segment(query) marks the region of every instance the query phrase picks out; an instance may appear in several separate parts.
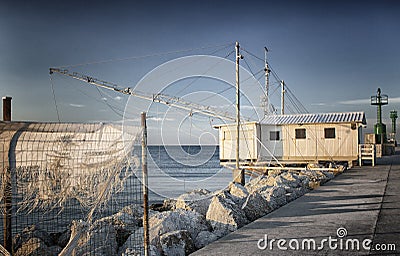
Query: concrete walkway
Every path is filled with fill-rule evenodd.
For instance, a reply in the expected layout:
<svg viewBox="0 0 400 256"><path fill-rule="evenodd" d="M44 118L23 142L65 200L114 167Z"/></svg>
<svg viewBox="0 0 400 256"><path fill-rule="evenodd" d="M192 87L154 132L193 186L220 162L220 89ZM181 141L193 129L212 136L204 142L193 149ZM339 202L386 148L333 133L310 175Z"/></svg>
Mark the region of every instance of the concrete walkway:
<svg viewBox="0 0 400 256"><path fill-rule="evenodd" d="M205 247L191 255L346 255L400 255L400 156L398 151L397 155L380 159L376 167L354 167L317 189L265 216ZM391 246L395 244L397 250L383 251L374 250L375 246L382 248ZM347 232L346 236L339 238L337 234L338 229L343 232ZM283 239L280 245L288 250L279 249L277 241ZM369 242L365 239L369 239L373 242L368 251ZM313 240L317 249L313 250ZM357 240L359 244L359 250L357 250ZM331 243L328 242L331 235ZM264 243L268 237L268 243ZM362 242L366 243L364 248ZM298 243L299 250L296 249Z"/></svg>

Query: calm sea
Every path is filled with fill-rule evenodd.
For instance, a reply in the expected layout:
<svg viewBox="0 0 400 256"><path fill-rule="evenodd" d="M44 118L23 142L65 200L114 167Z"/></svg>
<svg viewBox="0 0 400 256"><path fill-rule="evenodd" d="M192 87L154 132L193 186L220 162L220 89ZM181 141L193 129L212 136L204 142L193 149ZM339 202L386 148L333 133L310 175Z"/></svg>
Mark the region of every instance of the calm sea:
<svg viewBox="0 0 400 256"><path fill-rule="evenodd" d="M165 197L170 198L174 198L185 192L200 188L207 189L212 191L225 188L232 179L232 175L231 171L220 166L219 157L219 150L218 146L198 146L188 145L186 146L149 146L148 150L149 154L148 161L149 177L150 201L154 202L163 200Z"/></svg>

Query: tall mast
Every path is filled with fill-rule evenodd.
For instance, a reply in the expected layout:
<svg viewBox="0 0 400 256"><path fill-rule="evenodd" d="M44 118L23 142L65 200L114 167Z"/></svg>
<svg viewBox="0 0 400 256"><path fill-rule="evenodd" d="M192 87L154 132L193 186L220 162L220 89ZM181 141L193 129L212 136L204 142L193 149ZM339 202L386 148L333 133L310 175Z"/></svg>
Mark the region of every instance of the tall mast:
<svg viewBox="0 0 400 256"><path fill-rule="evenodd" d="M270 71L267 59L267 55L268 51L267 47L264 47L265 57L264 55L265 65L265 69L264 67L265 75L265 90L264 111L264 115L268 115L269 94L269 75Z"/></svg>
<svg viewBox="0 0 400 256"><path fill-rule="evenodd" d="M285 113L285 107L284 109L285 99L284 95L285 93L285 84L283 79L281 82L281 115L284 115Z"/></svg>
<svg viewBox="0 0 400 256"><path fill-rule="evenodd" d="M245 181L244 176L244 171L240 169L239 157L240 157L239 153L240 133L240 92L239 71L239 60L244 58L243 57L239 51L240 47L238 42L236 42L236 47L235 45L236 53L236 153L236 167L233 173L233 178L235 183L239 183L244 185Z"/></svg>

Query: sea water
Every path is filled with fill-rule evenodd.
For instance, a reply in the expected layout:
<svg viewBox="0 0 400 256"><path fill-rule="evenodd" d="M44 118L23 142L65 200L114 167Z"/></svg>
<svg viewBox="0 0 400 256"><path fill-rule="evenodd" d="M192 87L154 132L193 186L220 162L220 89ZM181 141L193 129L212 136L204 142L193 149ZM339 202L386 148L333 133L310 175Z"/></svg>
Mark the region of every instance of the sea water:
<svg viewBox="0 0 400 256"><path fill-rule="evenodd" d="M219 150L218 146L213 146L188 145L184 146L148 146L148 181L150 194L149 199L152 202L157 202L167 198L177 198L180 194L197 189L205 189L213 191L225 188L232 179L232 174L230 170L225 168L220 165L219 154Z"/></svg>

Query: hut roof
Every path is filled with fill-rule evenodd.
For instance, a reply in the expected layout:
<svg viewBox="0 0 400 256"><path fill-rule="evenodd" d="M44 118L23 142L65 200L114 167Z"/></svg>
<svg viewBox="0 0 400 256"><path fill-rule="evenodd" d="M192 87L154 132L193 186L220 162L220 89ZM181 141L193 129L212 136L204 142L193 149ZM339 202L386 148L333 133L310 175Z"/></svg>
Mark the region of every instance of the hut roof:
<svg viewBox="0 0 400 256"><path fill-rule="evenodd" d="M311 124L334 123L350 123L352 122L366 124L365 112L341 112L339 113L316 113L300 114L278 115L271 115L266 117L262 122L264 124L285 125L286 124Z"/></svg>

